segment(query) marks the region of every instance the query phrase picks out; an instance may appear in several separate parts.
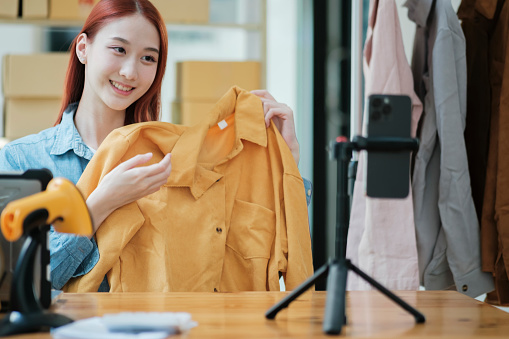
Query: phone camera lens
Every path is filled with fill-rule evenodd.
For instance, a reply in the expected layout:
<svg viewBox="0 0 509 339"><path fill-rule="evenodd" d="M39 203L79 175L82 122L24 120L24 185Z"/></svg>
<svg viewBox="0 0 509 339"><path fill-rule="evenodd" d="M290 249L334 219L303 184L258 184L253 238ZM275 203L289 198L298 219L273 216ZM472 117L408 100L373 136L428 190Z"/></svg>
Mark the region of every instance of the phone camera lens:
<svg viewBox="0 0 509 339"><path fill-rule="evenodd" d="M384 115L389 115L391 113L392 109L390 105L385 105L382 107L382 111Z"/></svg>
<svg viewBox="0 0 509 339"><path fill-rule="evenodd" d="M383 101L379 98L375 98L374 100L373 98L372 105L373 107L377 108L381 106L382 102Z"/></svg>
<svg viewBox="0 0 509 339"><path fill-rule="evenodd" d="M376 121L380 120L381 116L381 112L377 110L371 112L371 119L374 121Z"/></svg>

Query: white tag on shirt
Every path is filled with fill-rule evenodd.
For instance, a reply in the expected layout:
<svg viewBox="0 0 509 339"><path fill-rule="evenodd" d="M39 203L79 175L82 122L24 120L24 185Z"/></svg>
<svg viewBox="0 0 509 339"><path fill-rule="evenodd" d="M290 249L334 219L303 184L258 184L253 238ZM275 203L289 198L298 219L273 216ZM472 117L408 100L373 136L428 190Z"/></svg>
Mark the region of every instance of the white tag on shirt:
<svg viewBox="0 0 509 339"><path fill-rule="evenodd" d="M222 130L228 126L227 122L224 120L221 121L217 124L220 129Z"/></svg>

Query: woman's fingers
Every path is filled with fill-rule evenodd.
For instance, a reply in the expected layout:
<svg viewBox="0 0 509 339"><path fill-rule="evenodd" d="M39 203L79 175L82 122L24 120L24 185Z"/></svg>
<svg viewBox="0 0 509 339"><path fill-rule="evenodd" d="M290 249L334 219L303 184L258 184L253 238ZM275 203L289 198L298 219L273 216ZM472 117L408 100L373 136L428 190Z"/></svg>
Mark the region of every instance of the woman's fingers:
<svg viewBox="0 0 509 339"><path fill-rule="evenodd" d="M122 163L106 175L89 197L86 202L93 210L94 224L99 225L115 209L153 193L157 191L166 183L171 172L171 155L169 152L160 162L146 166L139 166L148 162L152 157L152 153L146 154L138 155Z"/></svg>
<svg viewBox="0 0 509 339"><path fill-rule="evenodd" d="M277 100L266 90L262 89L258 90L252 90L251 93L255 95L256 95L261 98L264 98L275 101Z"/></svg>
<svg viewBox="0 0 509 339"><path fill-rule="evenodd" d="M276 118L283 120L293 120L293 111L285 104L274 102L265 102L264 105L265 122L267 127L270 125L270 120ZM281 121L277 123L283 123Z"/></svg>
<svg viewBox="0 0 509 339"><path fill-rule="evenodd" d="M171 170L171 153L167 153L159 163L156 163L148 166L142 167L140 167L140 170L144 172L144 176L147 177L155 176L160 174L168 176Z"/></svg>
<svg viewBox="0 0 509 339"><path fill-rule="evenodd" d="M153 154L149 152L150 153L140 154L135 156L127 160L120 164L115 168L117 169L115 170L124 172L130 169L132 169L143 164L147 162L152 158Z"/></svg>
<svg viewBox="0 0 509 339"><path fill-rule="evenodd" d="M151 172L147 174L146 179L154 183L158 188L166 183L171 172L171 155L167 154L158 164L150 165L155 166L154 169L151 169Z"/></svg>
<svg viewBox="0 0 509 339"><path fill-rule="evenodd" d="M291 110L286 104L266 99L262 99L262 102L264 110L264 114L268 114L266 113L271 109L279 109L282 111L288 112L289 110L291 113Z"/></svg>
<svg viewBox="0 0 509 339"><path fill-rule="evenodd" d="M143 178L142 181L146 185L147 189L144 193L147 195L156 192L162 186L166 183L171 172L171 155L167 154L159 163L151 165L146 167L140 168L142 172L138 174Z"/></svg>
<svg viewBox="0 0 509 339"><path fill-rule="evenodd" d="M258 96L262 102L264 112L266 128L270 126L270 121L272 120L290 149L297 164L299 163L299 146L296 137L293 112L291 108L285 104L277 102L273 96L266 90L253 90L251 93Z"/></svg>

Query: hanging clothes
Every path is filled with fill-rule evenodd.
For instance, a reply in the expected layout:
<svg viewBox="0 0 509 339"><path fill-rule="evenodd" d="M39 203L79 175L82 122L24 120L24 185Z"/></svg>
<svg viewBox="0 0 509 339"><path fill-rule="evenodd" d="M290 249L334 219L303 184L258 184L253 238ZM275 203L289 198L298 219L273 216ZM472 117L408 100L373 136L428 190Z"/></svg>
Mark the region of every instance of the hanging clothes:
<svg viewBox="0 0 509 339"><path fill-rule="evenodd" d="M491 36L489 52L491 58L490 63L491 114L490 137L486 183L481 228L481 235L482 267L484 271L491 272L495 280L495 291L488 294L487 302L499 305L509 305L509 215L507 211L509 206L509 195L507 191L509 175L509 162L507 158L509 151L509 52L508 46L509 37L509 1L500 0L496 1L475 1L475 14L493 23L494 29Z"/></svg>
<svg viewBox="0 0 509 339"><path fill-rule="evenodd" d="M458 10L458 17L461 21L461 26L465 35L466 47L467 77L467 99L466 122L464 136L473 199L479 223L481 223L483 200L485 188L486 174L488 163L488 156L490 128L491 104L489 43L494 27L494 20L489 19L478 12L475 8L477 0L463 0ZM494 3L490 0L489 5Z"/></svg>
<svg viewBox="0 0 509 339"><path fill-rule="evenodd" d="M416 155L413 175L414 207L421 284L427 289L434 290L454 288L467 295L474 297L493 290L493 280L491 276L481 271L480 240L479 225L472 198L464 138L466 110L466 72L465 39L456 14L449 0L410 0L405 3L408 8L408 17L417 24L412 63L416 91L424 103L424 111L420 127L420 147Z"/></svg>
<svg viewBox="0 0 509 339"><path fill-rule="evenodd" d="M411 189L408 197L404 199L378 199L366 197L364 190L364 177L363 170L366 159L366 152L360 152L358 168L354 190L347 243L347 257L362 270L389 289L400 290L417 290L419 286L416 241ZM412 75L405 53L395 0L371 0L369 11L369 23L364 52L365 95L378 94L407 94L412 100L412 125L411 135L415 137L417 125L422 109L422 104L414 92ZM348 290L368 289L372 287L355 274L349 274L347 285ZM365 111L363 128L365 134L367 120Z"/></svg>
<svg viewBox="0 0 509 339"><path fill-rule="evenodd" d="M157 192L117 209L101 225L95 235L100 253L99 263L87 274L71 280L65 287L65 291L92 292L97 290L106 273L111 292L128 291L213 291L280 290L279 279L282 273L287 289L293 289L313 274L310 236L304 186L295 161L283 138L273 124L266 129L261 99L246 91L235 87L225 94L203 122L189 128L162 122L150 122L130 125L115 130L106 138L86 169L77 185L86 198L95 189L104 176L120 163L138 154L153 152L151 163L160 161L169 151L172 155L172 171L166 184Z"/></svg>

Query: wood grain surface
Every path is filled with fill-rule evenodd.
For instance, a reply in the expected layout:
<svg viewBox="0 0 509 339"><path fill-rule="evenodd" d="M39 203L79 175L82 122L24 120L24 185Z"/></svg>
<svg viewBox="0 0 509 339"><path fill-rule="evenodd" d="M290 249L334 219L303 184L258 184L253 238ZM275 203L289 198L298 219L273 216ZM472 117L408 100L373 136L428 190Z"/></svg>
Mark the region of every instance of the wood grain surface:
<svg viewBox="0 0 509 339"><path fill-rule="evenodd" d="M189 312L199 325L186 334L171 337L199 338L332 338L322 332L322 323L327 292L316 291L306 293L291 303L289 307L279 312L274 320L265 319L265 312L282 298L287 292L202 293L110 293L62 294L55 302L50 311L66 315L76 320L111 313L140 311L145 312ZM392 338L464 338L509 337L509 314L487 304L465 296L455 291L403 291L395 293L426 316L426 324L416 324L414 318L388 298L376 291L356 291L347 293L347 323L340 336L347 337ZM12 338L52 338L49 333L35 333L28 335L19 335Z"/></svg>

